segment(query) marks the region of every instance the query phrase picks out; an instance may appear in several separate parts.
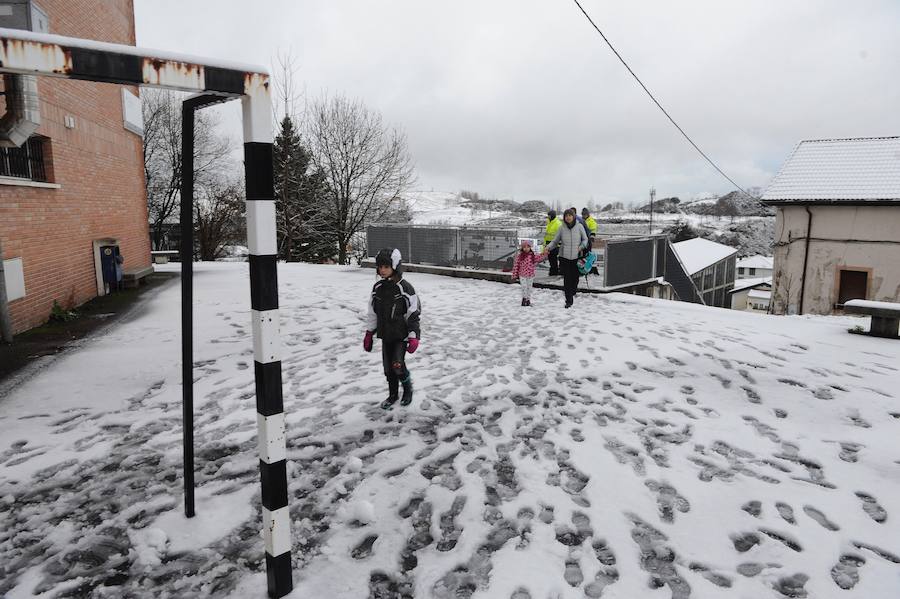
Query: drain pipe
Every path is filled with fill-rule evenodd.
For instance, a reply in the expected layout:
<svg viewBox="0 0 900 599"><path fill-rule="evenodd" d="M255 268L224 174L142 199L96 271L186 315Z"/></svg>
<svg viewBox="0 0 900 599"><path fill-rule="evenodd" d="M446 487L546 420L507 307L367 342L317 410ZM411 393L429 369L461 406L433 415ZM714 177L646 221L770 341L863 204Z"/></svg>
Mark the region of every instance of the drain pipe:
<svg viewBox="0 0 900 599"><path fill-rule="evenodd" d="M7 297L3 259L2 241L0 241L0 340L6 343L11 344L13 340L12 329Z"/></svg>
<svg viewBox="0 0 900 599"><path fill-rule="evenodd" d="M804 257L803 267L801 275L801 282L799 306L799 315L803 314L806 277L811 237L812 213L808 205L804 207L808 215L808 220L806 234L805 252Z"/></svg>
<svg viewBox="0 0 900 599"><path fill-rule="evenodd" d="M37 81L35 76L8 74L4 76L4 91L7 111L0 120L0 147L14 148L22 146L36 131L41 123Z"/></svg>

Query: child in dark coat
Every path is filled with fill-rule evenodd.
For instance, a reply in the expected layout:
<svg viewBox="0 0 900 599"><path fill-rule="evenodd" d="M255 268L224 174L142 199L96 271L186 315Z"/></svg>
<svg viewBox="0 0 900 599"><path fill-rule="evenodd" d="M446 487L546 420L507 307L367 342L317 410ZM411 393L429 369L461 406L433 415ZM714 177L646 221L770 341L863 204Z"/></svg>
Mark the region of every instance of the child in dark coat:
<svg viewBox="0 0 900 599"><path fill-rule="evenodd" d="M376 256L376 269L381 279L374 285L368 306L367 328L363 343L364 351L371 352L373 345L373 338L376 334L382 341L382 352L384 372L388 382L389 395L381 404L381 408L388 409L398 400L400 385L404 388L400 405L409 405L413 397L413 388L410 374L405 363L405 353L413 353L418 349L420 338L420 303L412 285L402 278L401 263L402 259L399 249L381 249Z"/></svg>

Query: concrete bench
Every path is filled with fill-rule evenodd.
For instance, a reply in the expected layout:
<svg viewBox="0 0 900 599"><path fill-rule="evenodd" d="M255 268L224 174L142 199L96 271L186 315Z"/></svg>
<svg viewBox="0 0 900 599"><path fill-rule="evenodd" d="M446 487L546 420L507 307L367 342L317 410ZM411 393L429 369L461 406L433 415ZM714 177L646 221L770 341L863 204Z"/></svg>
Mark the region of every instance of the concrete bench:
<svg viewBox="0 0 900 599"><path fill-rule="evenodd" d="M127 288L133 288L144 282L144 278L154 273L154 270L152 266L147 266L143 267L134 267L123 270L123 285Z"/></svg>
<svg viewBox="0 0 900 599"><path fill-rule="evenodd" d="M165 264L169 262L169 260L174 258L178 256L180 252L177 250L152 250L151 253L152 260L154 264Z"/></svg>
<svg viewBox="0 0 900 599"><path fill-rule="evenodd" d="M872 316L870 330L867 334L873 336L889 338L900 338L900 303L872 301L855 299L847 301L843 305L844 312L850 314L859 314Z"/></svg>

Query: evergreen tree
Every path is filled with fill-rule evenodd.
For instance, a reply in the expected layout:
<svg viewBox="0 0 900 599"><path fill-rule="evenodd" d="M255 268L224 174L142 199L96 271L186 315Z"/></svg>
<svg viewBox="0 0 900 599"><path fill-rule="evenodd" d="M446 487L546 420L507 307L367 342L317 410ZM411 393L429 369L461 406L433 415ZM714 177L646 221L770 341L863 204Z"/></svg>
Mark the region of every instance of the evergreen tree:
<svg viewBox="0 0 900 599"><path fill-rule="evenodd" d="M325 191L325 175L312 169L310 155L304 146L291 118L287 115L281 123L274 147L274 176L279 257L287 261L323 262L335 256L336 250L325 213L321 207L321 199Z"/></svg>

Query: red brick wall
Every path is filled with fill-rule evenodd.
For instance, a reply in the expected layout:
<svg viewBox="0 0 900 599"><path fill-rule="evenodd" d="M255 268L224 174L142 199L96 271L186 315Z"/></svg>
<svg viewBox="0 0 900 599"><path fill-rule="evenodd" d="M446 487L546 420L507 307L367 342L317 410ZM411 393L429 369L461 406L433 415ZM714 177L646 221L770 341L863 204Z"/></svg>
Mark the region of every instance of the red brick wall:
<svg viewBox="0 0 900 599"><path fill-rule="evenodd" d="M118 238L125 268L150 265L150 248L141 138L123 128L122 86L42 77L38 79L42 122L38 133L49 138L48 152L52 166L51 182L61 185L59 189L0 185L0 237L4 259L22 257L27 296L9 304L14 334L46 322L55 299L64 307L78 306L98 295L92 241L101 238ZM50 33L134 45L135 37L132 0L42 0L38 4L50 15ZM75 117L75 129L64 128L65 116Z"/></svg>

